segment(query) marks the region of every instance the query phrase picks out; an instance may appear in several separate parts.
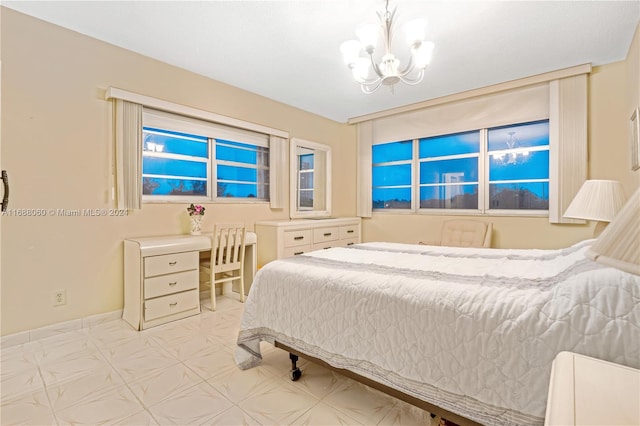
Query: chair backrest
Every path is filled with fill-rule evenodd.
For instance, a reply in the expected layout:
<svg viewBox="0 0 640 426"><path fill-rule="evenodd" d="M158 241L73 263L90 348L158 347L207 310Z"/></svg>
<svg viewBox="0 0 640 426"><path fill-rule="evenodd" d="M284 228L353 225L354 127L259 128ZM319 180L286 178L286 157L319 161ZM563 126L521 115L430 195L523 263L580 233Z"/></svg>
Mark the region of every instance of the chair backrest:
<svg viewBox="0 0 640 426"><path fill-rule="evenodd" d="M464 219L453 220L445 221L443 225L441 240L441 245L445 246L466 247L491 247L492 231L492 223L485 223L480 221Z"/></svg>
<svg viewBox="0 0 640 426"><path fill-rule="evenodd" d="M217 272L225 272L242 268L244 258L245 238L245 225L242 223L230 223L228 224L215 224L214 229L212 242L211 263L211 268Z"/></svg>

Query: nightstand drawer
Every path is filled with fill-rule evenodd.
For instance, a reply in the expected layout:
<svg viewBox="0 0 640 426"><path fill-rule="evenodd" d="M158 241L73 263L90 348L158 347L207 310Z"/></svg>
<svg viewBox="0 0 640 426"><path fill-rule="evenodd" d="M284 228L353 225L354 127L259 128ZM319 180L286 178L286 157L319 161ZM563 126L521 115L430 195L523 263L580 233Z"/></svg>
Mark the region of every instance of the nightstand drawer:
<svg viewBox="0 0 640 426"><path fill-rule="evenodd" d="M307 245L311 243L311 230L299 230L297 231L290 231L284 232L284 247L294 247L298 246Z"/></svg>
<svg viewBox="0 0 640 426"><path fill-rule="evenodd" d="M199 294L197 289L184 292L172 294L144 301L145 311L144 316L146 321L150 321L162 317L188 310L193 309L198 307L199 299Z"/></svg>
<svg viewBox="0 0 640 426"><path fill-rule="evenodd" d="M323 243L329 241L334 241L339 239L340 233L340 229L337 227L330 228L321 228L313 230L313 244Z"/></svg>
<svg viewBox="0 0 640 426"><path fill-rule="evenodd" d="M199 266L199 259L198 252L185 252L165 255L145 257L144 260L144 276L149 277L166 274L190 270L197 270Z"/></svg>
<svg viewBox="0 0 640 426"><path fill-rule="evenodd" d="M189 271L157 276L150 278L146 278L144 281L144 298L148 299L172 293L175 293L198 288L199 280L198 270L191 270Z"/></svg>

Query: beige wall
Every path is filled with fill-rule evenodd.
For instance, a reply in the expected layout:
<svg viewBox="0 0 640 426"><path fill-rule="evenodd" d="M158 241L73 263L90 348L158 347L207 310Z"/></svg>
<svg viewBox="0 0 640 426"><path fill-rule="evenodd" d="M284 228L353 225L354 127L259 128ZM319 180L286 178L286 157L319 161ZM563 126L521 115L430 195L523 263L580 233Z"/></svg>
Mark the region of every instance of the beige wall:
<svg viewBox="0 0 640 426"><path fill-rule="evenodd" d="M640 25L637 30L627 58L623 61L594 68L589 78L588 146L589 152L588 178L593 179L611 179L621 181L628 197L640 186L640 171L632 172L630 167L629 120L633 109L640 105ZM477 218L494 224L493 247L504 248L560 248L591 237L596 223L582 225L562 225L550 224L547 218L488 217ZM373 218L363 219L363 238L367 241L386 241L416 243L420 241L439 241L442 222L453 216L413 215L398 215L383 213L374 213Z"/></svg>
<svg viewBox="0 0 640 426"><path fill-rule="evenodd" d="M6 9L2 7L2 168L9 170L11 182L11 208L77 209L113 207L109 200L112 151L110 133L112 104L103 99L104 89L111 86L288 131L291 136L328 144L333 147L334 182L341 182L332 199L335 215L355 215L355 172L350 171L355 163L355 129L159 62ZM145 204L142 210L128 217L2 217L1 335L120 309L123 304L123 238L138 236L186 233L189 227L185 204ZM208 204L203 226L210 229L216 221L242 220L253 230L255 220L288 219L288 209L272 211L267 204L220 205ZM68 302L65 306L52 307L52 292L66 288Z"/></svg>

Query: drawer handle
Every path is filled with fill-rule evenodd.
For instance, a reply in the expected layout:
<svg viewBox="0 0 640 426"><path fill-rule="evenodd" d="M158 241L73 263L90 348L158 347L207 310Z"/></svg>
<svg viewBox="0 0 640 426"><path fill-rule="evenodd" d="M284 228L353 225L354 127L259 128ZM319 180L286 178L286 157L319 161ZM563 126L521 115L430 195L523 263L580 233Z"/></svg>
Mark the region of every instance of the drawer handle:
<svg viewBox="0 0 640 426"><path fill-rule="evenodd" d="M172 308L176 306L177 306L178 302L173 302L175 303L170 303L169 307L170 306Z"/></svg>
<svg viewBox="0 0 640 426"><path fill-rule="evenodd" d="M303 251L299 252L295 252L294 255L300 255L304 253Z"/></svg>
<svg viewBox="0 0 640 426"><path fill-rule="evenodd" d="M329 249L332 247L328 246L330 247L325 247L322 249L326 249L324 250Z"/></svg>
<svg viewBox="0 0 640 426"><path fill-rule="evenodd" d="M169 286L173 287L173 286L177 285L177 281L175 282L169 282Z"/></svg>
<svg viewBox="0 0 640 426"><path fill-rule="evenodd" d="M304 236L298 236L294 237L294 240L300 240L304 239Z"/></svg>
<svg viewBox="0 0 640 426"><path fill-rule="evenodd" d="M347 242L347 246L350 246L355 244L352 242L348 243Z"/></svg>
<svg viewBox="0 0 640 426"><path fill-rule="evenodd" d="M168 265L173 266L177 264L177 261L173 261L168 263L170 264Z"/></svg>
<svg viewBox="0 0 640 426"><path fill-rule="evenodd" d="M347 230L347 233L354 233L354 230L350 229L351 230Z"/></svg>
<svg viewBox="0 0 640 426"><path fill-rule="evenodd" d="M326 237L329 236L330 236L333 234L330 232L322 234Z"/></svg>

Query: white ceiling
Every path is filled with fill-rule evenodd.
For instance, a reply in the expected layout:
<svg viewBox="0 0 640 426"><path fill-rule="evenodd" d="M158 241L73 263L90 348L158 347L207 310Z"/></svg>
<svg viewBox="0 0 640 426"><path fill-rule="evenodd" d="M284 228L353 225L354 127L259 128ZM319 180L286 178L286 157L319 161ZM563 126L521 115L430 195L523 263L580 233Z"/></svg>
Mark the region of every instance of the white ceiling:
<svg viewBox="0 0 640 426"><path fill-rule="evenodd" d="M185 2L181 1L3 1L2 5L124 48L340 122L362 115L541 73L587 63L600 65L622 60L626 57L636 27L640 19L640 1L439 1L391 0L389 4L398 6L397 17L399 24L419 16L429 19L428 39L435 43L434 55L423 82L416 86L396 85L394 93L385 87L370 95L362 93L342 61L339 46L343 41L354 38L353 30L362 24L376 19L375 12L385 7L382 0L214 1ZM396 54L401 57L403 36L398 32Z"/></svg>

